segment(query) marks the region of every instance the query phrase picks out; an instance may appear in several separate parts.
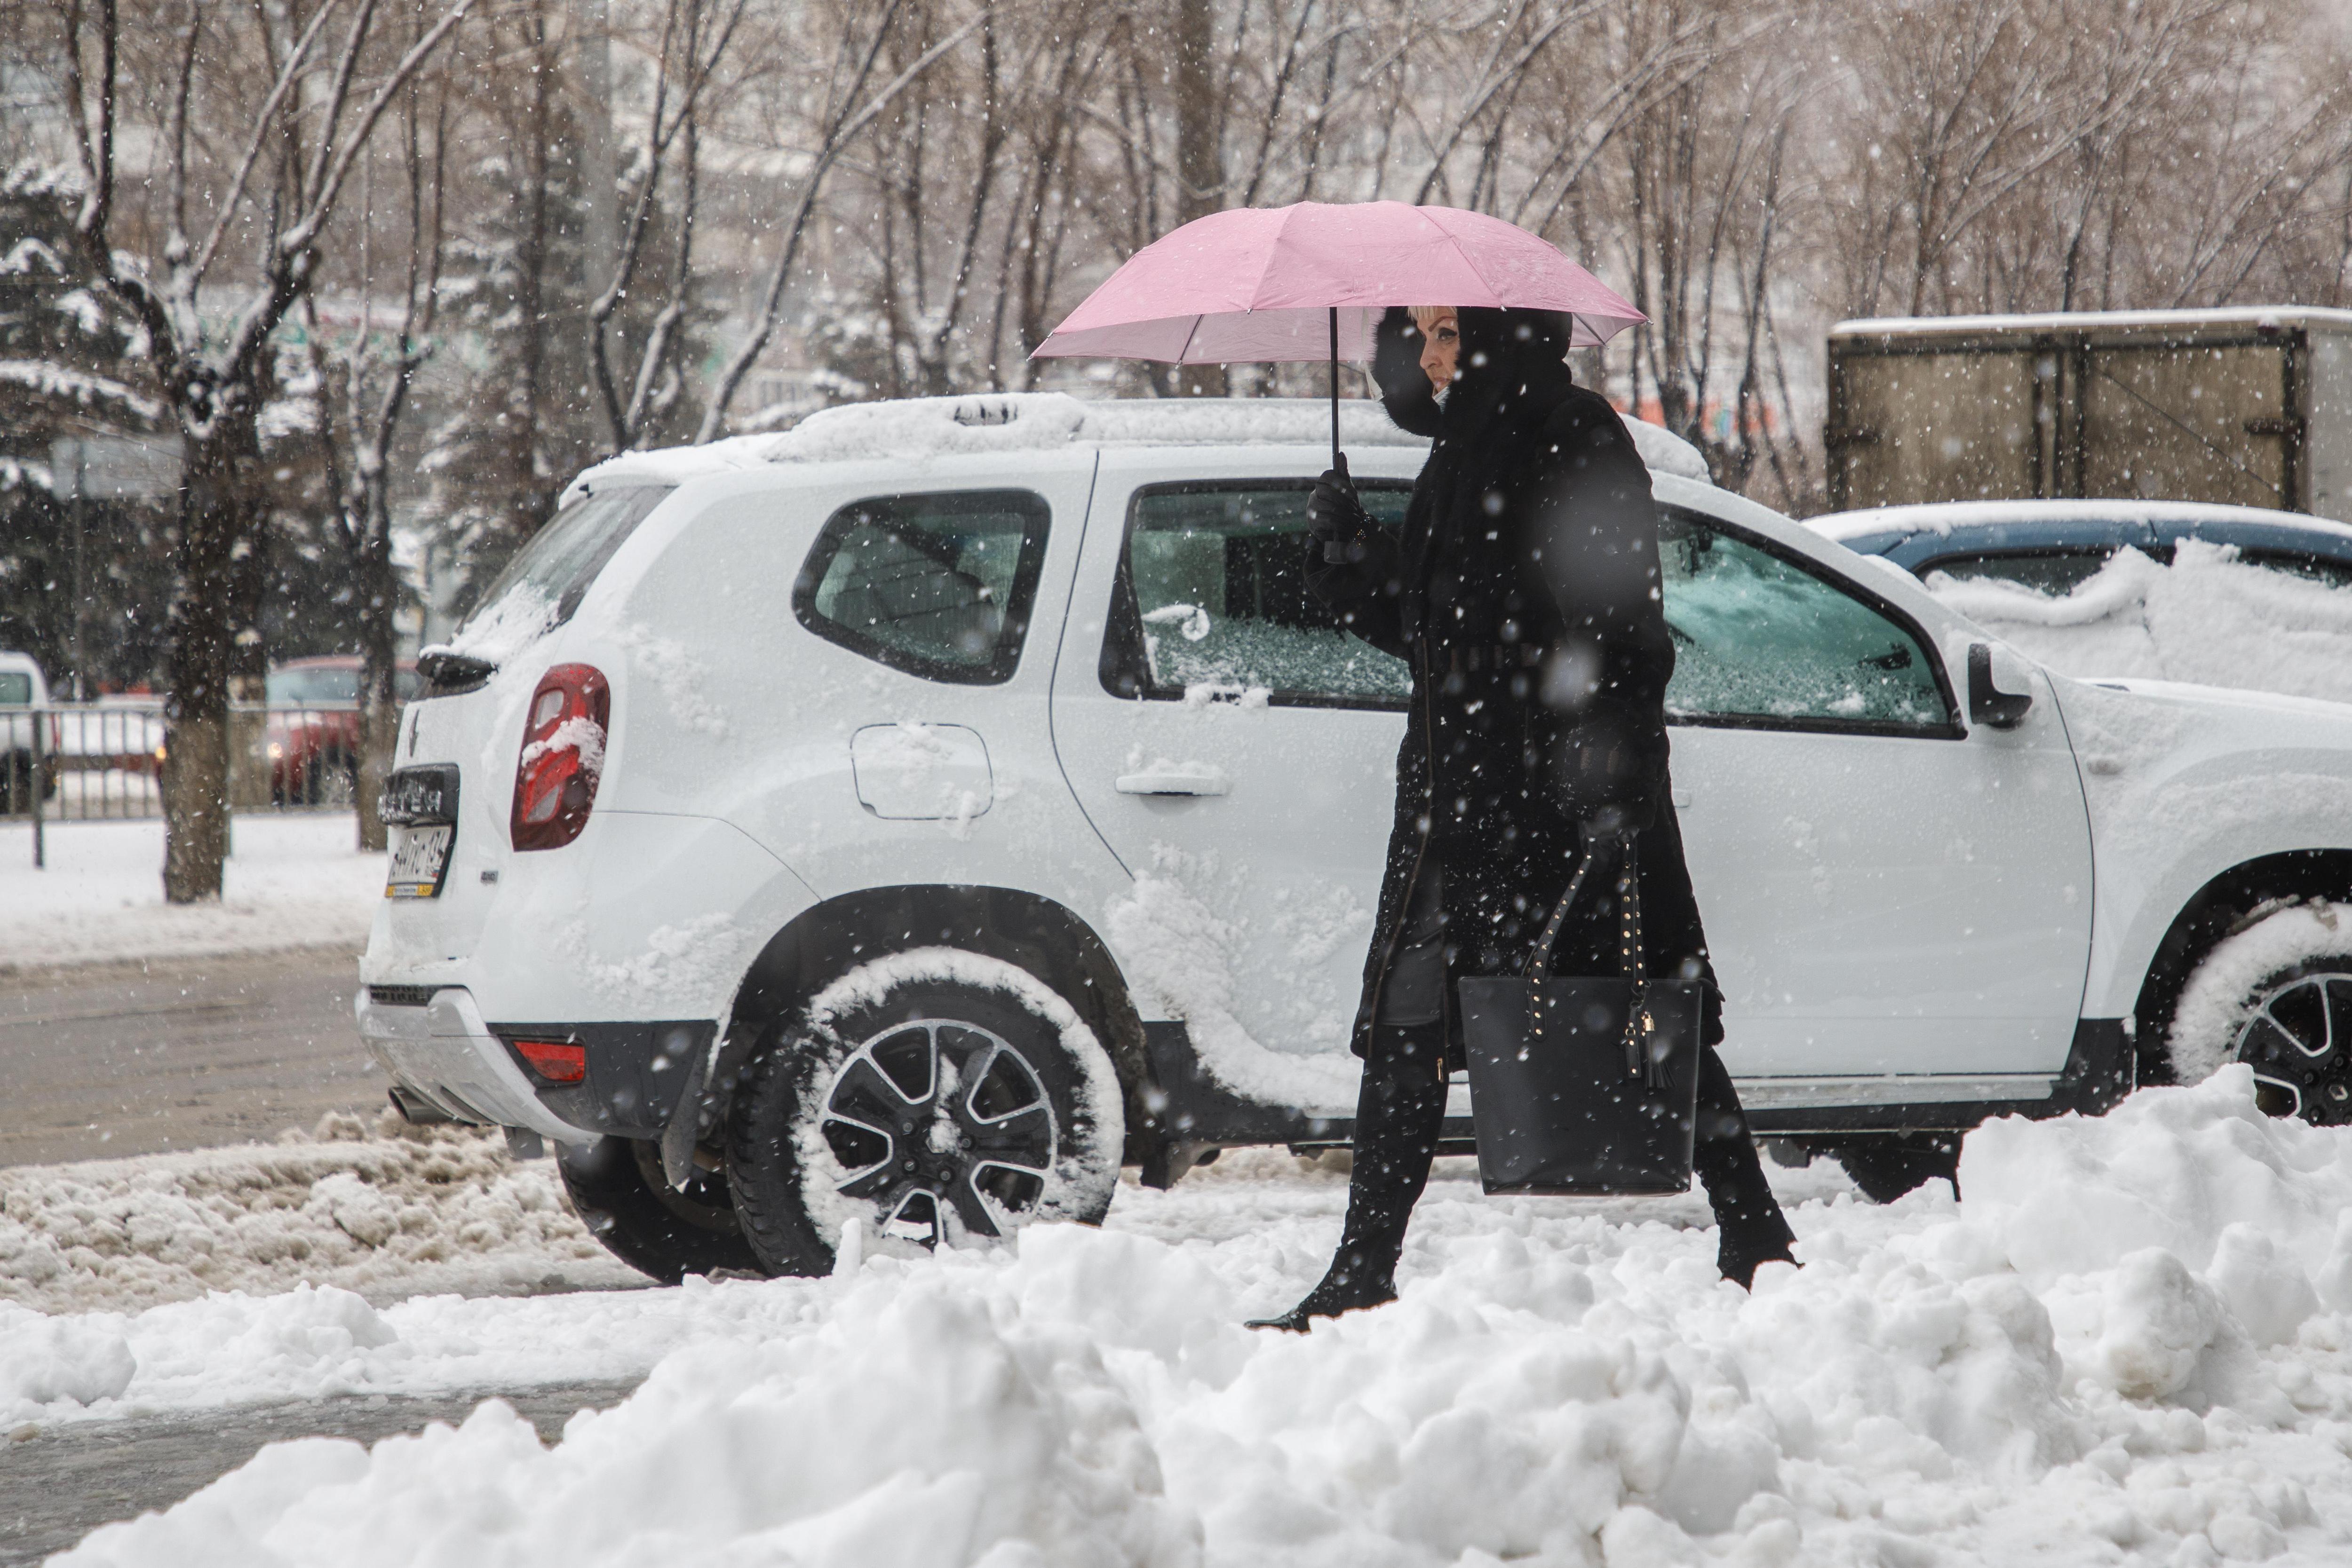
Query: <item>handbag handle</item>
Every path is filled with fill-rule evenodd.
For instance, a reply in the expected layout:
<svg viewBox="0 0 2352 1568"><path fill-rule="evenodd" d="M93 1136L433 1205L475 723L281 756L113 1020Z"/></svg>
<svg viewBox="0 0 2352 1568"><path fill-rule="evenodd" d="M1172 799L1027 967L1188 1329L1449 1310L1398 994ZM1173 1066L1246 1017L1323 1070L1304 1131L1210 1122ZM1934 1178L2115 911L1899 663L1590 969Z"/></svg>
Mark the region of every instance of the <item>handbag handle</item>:
<svg viewBox="0 0 2352 1568"><path fill-rule="evenodd" d="M1631 833L1619 838L1620 976L1637 984L1643 980L1641 956L1641 925L1635 841ZM1566 918L1577 900L1593 860L1593 852L1589 846L1580 852L1579 862L1569 884L1544 927L1524 973L1528 980L1538 983L1548 977L1553 949Z"/></svg>
<svg viewBox="0 0 2352 1568"><path fill-rule="evenodd" d="M1647 1046L1654 1025L1646 1006L1647 977L1643 969L1642 930L1636 839L1630 833L1618 839L1619 956L1621 974L1633 987L1622 1041L1628 1075L1643 1077L1652 1090L1666 1089L1669 1075L1665 1062ZM1594 857L1592 848L1586 846L1568 886L1540 936L1524 975L1530 986L1529 1012L1533 1039L1540 1043L1546 1006L1545 986L1557 937L1583 885Z"/></svg>

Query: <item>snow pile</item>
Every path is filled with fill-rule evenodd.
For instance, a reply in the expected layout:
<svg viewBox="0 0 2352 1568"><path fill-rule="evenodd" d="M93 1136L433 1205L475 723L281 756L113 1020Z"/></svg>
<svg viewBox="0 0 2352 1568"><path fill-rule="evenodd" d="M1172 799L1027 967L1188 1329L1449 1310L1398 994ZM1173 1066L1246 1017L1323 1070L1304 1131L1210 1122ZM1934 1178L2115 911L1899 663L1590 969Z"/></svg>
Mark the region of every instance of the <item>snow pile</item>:
<svg viewBox="0 0 2352 1568"><path fill-rule="evenodd" d="M2352 702L2352 591L2242 561L2235 548L2183 539L2169 567L2127 547L2067 595L2051 596L2012 582L1930 573L1926 584L1939 600L2041 661L2069 674L2168 680Z"/></svg>
<svg viewBox="0 0 2352 1568"><path fill-rule="evenodd" d="M2255 1236L2276 1253L2278 1268L2305 1279L2329 1275L2346 1260L2337 1217L2352 1212L2352 1133L2263 1114L2254 1103L2252 1068L2232 1062L2193 1090L2149 1091L2136 1094L2105 1117L2035 1124L2011 1118L1986 1124L1966 1140L1958 1176L1970 1223L1996 1241L2004 1264L2038 1289L2064 1278L2116 1269L2147 1249L2162 1249L2199 1272L2212 1267L2233 1236ZM2330 1307L2352 1312L2352 1294Z"/></svg>
<svg viewBox="0 0 2352 1568"><path fill-rule="evenodd" d="M518 1166L508 1158L502 1136L458 1128L414 1129L387 1113L372 1127L344 1113L324 1117L315 1137L163 1155L135 1160L0 1169L0 1300L49 1312L132 1308L222 1291L278 1291L307 1281L387 1296L436 1289L503 1291L642 1282L596 1243L564 1204L551 1162ZM0 1369L8 1364L13 1335L0 1326ZM12 1375L0 1370L0 1405L7 1401Z"/></svg>
<svg viewBox="0 0 2352 1568"><path fill-rule="evenodd" d="M1183 1568L1199 1561L1197 1525L1161 1496L1160 1474L1131 1406L1097 1356L1048 1330L996 1319L989 1301L936 1276L921 1282L877 1277L846 1293L830 1320L789 1340L702 1346L667 1362L634 1397L612 1412L578 1416L551 1451L504 1405L487 1405L462 1427L384 1442L371 1454L353 1444L321 1441L279 1446L173 1511L101 1531L59 1563L86 1564L236 1560L394 1565L432 1561L585 1565L702 1559L857 1568L974 1563L1063 1568Z"/></svg>
<svg viewBox="0 0 2352 1568"><path fill-rule="evenodd" d="M330 1291L179 1304L115 1322L139 1365L119 1401L264 1396L287 1386L422 1387L487 1361L557 1378L668 1354L639 1393L544 1449L502 1405L413 1439L278 1445L169 1512L96 1532L65 1563L473 1561L583 1568L682 1556L741 1563L1492 1565L1502 1560L1643 1568L1809 1563L2344 1562L2352 1547L2352 1264L2334 1216L2352 1202L2352 1133L2263 1121L2240 1068L2196 1087L2145 1091L2106 1121L1999 1122L1969 1141L1961 1207L1941 1186L1881 1209L1838 1193L1794 1209L1803 1270L1768 1266L1752 1295L1717 1281L1697 1201L1481 1201L1457 1168L1442 1172L1413 1226L1398 1304L1291 1336L1246 1331L1239 1319L1293 1301L1326 1260L1344 1188L1275 1155L1232 1155L1167 1195L1124 1187L1108 1228L1037 1228L997 1252L871 1259L832 1278L517 1301L415 1301L379 1312ZM58 1353L97 1375L111 1362L88 1341Z"/></svg>
<svg viewBox="0 0 2352 1568"><path fill-rule="evenodd" d="M169 906L163 898L163 824L160 821L52 822L46 831L47 870L33 869L28 825L0 826L0 969L101 961L195 956L317 946L362 947L384 884L385 856L355 849L354 821L347 812L323 815L240 815L235 821L220 904Z"/></svg>

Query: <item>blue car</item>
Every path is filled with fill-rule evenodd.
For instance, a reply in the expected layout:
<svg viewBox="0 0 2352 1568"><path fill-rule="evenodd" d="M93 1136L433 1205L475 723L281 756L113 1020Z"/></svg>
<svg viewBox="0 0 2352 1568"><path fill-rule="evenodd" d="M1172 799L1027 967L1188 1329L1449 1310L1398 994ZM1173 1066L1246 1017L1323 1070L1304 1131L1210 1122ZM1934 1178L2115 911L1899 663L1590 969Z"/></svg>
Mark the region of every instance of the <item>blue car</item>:
<svg viewBox="0 0 2352 1568"><path fill-rule="evenodd" d="M2187 538L2238 548L2244 561L2337 586L2352 586L2352 526L2305 514L2232 506L2179 502L2087 499L1972 502L1908 505L1831 514L1810 519L1810 526L1862 554L1880 556L1922 578L1939 571L1958 580L2000 579L2053 595L2070 594L2126 545L2169 565L2178 543Z"/></svg>

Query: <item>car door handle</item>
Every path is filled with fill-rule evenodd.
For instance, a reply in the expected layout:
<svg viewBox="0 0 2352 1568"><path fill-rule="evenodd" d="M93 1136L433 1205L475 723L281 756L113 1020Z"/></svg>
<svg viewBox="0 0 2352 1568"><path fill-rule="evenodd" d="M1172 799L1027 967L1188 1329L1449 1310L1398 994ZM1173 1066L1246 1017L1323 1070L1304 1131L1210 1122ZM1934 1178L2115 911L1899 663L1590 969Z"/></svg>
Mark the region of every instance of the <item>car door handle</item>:
<svg viewBox="0 0 2352 1568"><path fill-rule="evenodd" d="M1114 785L1118 792L1135 795L1200 797L1223 796L1230 791L1231 779L1221 768L1166 768L1118 775Z"/></svg>

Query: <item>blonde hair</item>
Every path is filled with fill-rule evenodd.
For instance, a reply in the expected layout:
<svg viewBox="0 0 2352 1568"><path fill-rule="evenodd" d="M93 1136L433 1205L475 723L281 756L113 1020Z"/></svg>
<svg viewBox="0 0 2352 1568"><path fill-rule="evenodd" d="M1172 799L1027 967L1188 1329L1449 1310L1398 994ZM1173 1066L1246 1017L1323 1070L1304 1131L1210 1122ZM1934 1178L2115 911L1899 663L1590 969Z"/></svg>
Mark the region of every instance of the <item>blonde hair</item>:
<svg viewBox="0 0 2352 1568"><path fill-rule="evenodd" d="M1417 329L1425 333L1432 330L1437 317L1442 313L1456 313L1457 308L1442 306L1417 306L1407 308Z"/></svg>

